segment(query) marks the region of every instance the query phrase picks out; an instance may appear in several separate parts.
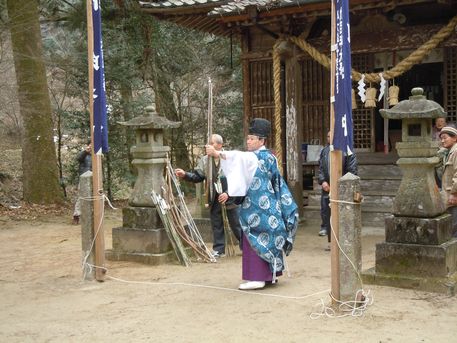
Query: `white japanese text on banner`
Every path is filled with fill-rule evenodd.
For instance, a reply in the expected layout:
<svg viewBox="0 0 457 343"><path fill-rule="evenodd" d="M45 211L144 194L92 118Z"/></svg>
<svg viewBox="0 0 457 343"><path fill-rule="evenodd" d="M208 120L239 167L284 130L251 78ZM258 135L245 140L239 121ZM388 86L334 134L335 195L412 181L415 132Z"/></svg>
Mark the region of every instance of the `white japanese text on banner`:
<svg viewBox="0 0 457 343"><path fill-rule="evenodd" d="M94 152L97 154L108 152L108 137L107 114L107 109L105 91L104 63L103 56L103 48L101 26L101 13L100 0L92 0L93 39L94 44L93 57L93 79L94 127L93 126L94 134Z"/></svg>
<svg viewBox="0 0 457 343"><path fill-rule="evenodd" d="M333 140L333 145L334 149L341 150L345 156L353 154L353 131L351 91L352 87L351 72L351 58L350 35L349 6L349 0L333 0L335 4L336 16L336 59L335 82L334 96L335 96L334 108L335 112L335 122Z"/></svg>

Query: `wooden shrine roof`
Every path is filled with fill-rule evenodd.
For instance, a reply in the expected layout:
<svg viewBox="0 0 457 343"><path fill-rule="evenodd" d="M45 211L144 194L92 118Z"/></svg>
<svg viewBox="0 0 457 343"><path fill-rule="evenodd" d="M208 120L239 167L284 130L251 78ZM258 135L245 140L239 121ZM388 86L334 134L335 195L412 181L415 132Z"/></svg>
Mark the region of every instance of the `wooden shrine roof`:
<svg viewBox="0 0 457 343"><path fill-rule="evenodd" d="M143 0L138 2L143 11L149 13L159 19L173 22L181 26L218 35L228 36L236 29L259 24L284 23L285 17L292 18L295 22L313 20L320 17L330 16L331 6L331 0ZM375 11L387 12L392 11L401 6L408 6L416 4L434 4L448 5L455 4L456 0L391 0L387 1L373 0L350 0L350 10L352 14L359 13L369 13Z"/></svg>
<svg viewBox="0 0 457 343"><path fill-rule="evenodd" d="M246 23L252 18L252 13L247 11L247 8L252 8L259 12L270 11L287 7L298 7L312 3L324 3L327 1L321 0L219 0L150 0L146 1L138 1L142 10L153 15L159 19L173 22L181 26L219 35L230 35L235 24L227 24L223 17L231 16L236 17L236 21L241 20Z"/></svg>

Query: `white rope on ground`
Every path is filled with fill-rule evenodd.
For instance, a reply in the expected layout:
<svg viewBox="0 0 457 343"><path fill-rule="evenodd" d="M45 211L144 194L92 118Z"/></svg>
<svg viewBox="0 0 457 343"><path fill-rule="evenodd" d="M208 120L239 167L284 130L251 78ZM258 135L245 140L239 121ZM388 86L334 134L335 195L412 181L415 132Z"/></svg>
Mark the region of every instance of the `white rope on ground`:
<svg viewBox="0 0 457 343"><path fill-rule="evenodd" d="M337 318L348 317L346 316L358 317L363 316L364 312L368 307L374 303L374 296L369 297L370 291L365 294L364 290L359 288L356 293L354 299L350 301L342 302L336 299L332 296L331 292L329 293L332 299L339 304L338 307L340 314L337 313L332 307L325 305L323 300L321 298L321 308L320 312L314 312L310 314L310 319L317 319L321 317ZM360 295L363 300L357 300Z"/></svg>
<svg viewBox="0 0 457 343"><path fill-rule="evenodd" d="M140 281L132 281L110 276L105 276L108 278L119 282L131 284L138 284L160 286L182 286L198 288L213 289L244 294L280 298L294 300L299 300L304 299L323 293L329 292L329 289L302 296L290 296L267 293L239 290L239 289L199 284L179 282L162 282Z"/></svg>
<svg viewBox="0 0 457 343"><path fill-rule="evenodd" d="M187 287L200 288L211 289L230 292L239 293L247 295L252 295L270 297L286 299L291 300L301 300L315 296L324 293L330 293L330 289L325 290L302 296L291 296L257 292L224 287L190 283L180 282L163 282L141 281L127 280L120 278L107 275L106 274L106 278L115 281L123 283L132 284L136 284L156 286L183 286ZM106 272L109 270L105 267L102 267L94 265L89 265L93 268L98 268L103 270Z"/></svg>
<svg viewBox="0 0 457 343"><path fill-rule="evenodd" d="M330 225L332 236L341 252L350 263L356 273L361 286L361 288L357 290L353 300L347 301L341 301L335 298L331 292L329 294L333 301L338 304L338 309L341 314L338 314L332 307L325 305L323 300L321 298L321 310L318 312L314 312L310 314L310 319L317 319L321 317L338 318L349 316L357 317L362 316L367 308L374 303L374 296L370 296L371 290L365 291L363 288L363 282L359 272L352 261L343 250L334 231L330 220ZM360 205L360 202L353 202L334 199L330 199L330 202L338 203L342 203L354 205Z"/></svg>
<svg viewBox="0 0 457 343"><path fill-rule="evenodd" d="M160 286L181 286L199 288L211 289L229 292L239 293L249 295L261 296L278 298L292 300L300 300L312 297L324 293L330 293L329 289L302 296L291 296L257 292L240 290L232 288L189 283L179 282L161 282L139 281L133 281L106 275L106 278L115 281L131 284L138 284ZM84 271L83 280L85 280L86 274L94 269L101 269L108 273L108 268L88 263L87 260L92 250L95 243L95 239L100 229L102 222L101 220L100 225L97 229L89 250L83 258L82 267ZM107 198L103 195L99 197L88 197L83 200L89 200L93 201L98 200L101 198ZM102 218L104 215L104 206L102 206Z"/></svg>
<svg viewBox="0 0 457 343"><path fill-rule="evenodd" d="M118 282L132 284L138 284L160 286L180 286L210 289L235 293L239 293L247 295L270 297L291 300L301 300L315 296L324 293L328 293L332 296L329 288L328 289L310 294L301 296L291 296L257 292L241 290L237 289L224 287L190 283L178 282L162 282L140 281L133 281L106 275L106 278ZM100 221L100 224L96 231L89 250L84 257L82 263L82 267L84 271L83 280L85 280L86 274L94 269L101 269L108 273L108 268L88 263L87 260L94 246L96 238L102 225L103 221ZM80 199L92 201L103 199L109 199L104 194L94 197L85 197ZM322 299L321 300L323 308L322 312L335 311L332 309L324 306ZM310 316L313 320L321 316L318 312ZM351 302L341 303L341 306L349 307ZM102 219L104 216L104 203L103 201L102 210ZM362 315L363 313L362 305L357 308L352 311L355 311L362 308ZM109 205L114 209L115 209L108 200ZM373 302L364 305L365 308ZM360 316L359 312L354 312Z"/></svg>

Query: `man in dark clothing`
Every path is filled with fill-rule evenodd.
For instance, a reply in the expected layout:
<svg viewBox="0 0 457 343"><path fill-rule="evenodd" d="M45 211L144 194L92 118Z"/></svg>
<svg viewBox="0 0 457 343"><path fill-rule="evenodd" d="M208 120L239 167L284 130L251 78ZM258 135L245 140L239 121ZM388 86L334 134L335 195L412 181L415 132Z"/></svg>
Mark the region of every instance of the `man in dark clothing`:
<svg viewBox="0 0 457 343"><path fill-rule="evenodd" d="M78 173L79 177L86 172L92 170L91 144L91 141L88 141L87 145L84 150L79 153L77 157L77 162L78 160L79 166ZM73 216L73 224L78 226L81 212L80 203L80 197L79 193L80 187L80 180L78 180L78 197L75 204Z"/></svg>
<svg viewBox="0 0 457 343"><path fill-rule="evenodd" d="M319 160L319 166L318 183L322 186L321 205L321 219L322 221L319 235L323 236L327 235L329 243L331 241L330 218L331 213L330 208L329 194L330 188L330 158L329 154L330 150L330 132L327 133L327 144L321 152ZM355 154L343 156L343 160L342 176L349 172L357 176L357 162Z"/></svg>
<svg viewBox="0 0 457 343"><path fill-rule="evenodd" d="M240 243L241 235L241 228L239 220L239 207L237 204L239 199L235 197L229 197L227 193L227 181L221 170L219 159L213 158L213 185L211 185L213 197L209 200L210 212L210 217L213 234L213 256L217 258L225 255L225 238L221 204L225 204L227 211L227 216L231 230ZM174 174L183 179L195 183L200 183L206 179L208 156L203 156L200 160L197 167L192 172L186 172L181 169L176 169ZM210 144L217 150L222 150L223 138L219 135L213 133ZM218 193L214 185L219 180L222 188L222 193Z"/></svg>

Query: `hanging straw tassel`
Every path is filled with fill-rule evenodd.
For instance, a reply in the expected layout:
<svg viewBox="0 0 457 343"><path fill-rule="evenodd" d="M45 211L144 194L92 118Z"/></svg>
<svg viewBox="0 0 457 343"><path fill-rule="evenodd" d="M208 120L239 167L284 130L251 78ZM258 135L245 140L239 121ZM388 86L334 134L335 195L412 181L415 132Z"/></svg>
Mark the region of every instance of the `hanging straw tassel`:
<svg viewBox="0 0 457 343"><path fill-rule="evenodd" d="M398 86L394 85L390 87L389 88L389 93L388 100L389 106L393 106L397 104L398 104L399 88Z"/></svg>
<svg viewBox="0 0 457 343"><path fill-rule="evenodd" d="M376 107L376 95L377 89L371 87L366 90L366 95L365 108L372 108Z"/></svg>
<svg viewBox="0 0 457 343"><path fill-rule="evenodd" d="M352 100L352 109L357 109L357 103L355 94L355 90L353 89L351 90Z"/></svg>

